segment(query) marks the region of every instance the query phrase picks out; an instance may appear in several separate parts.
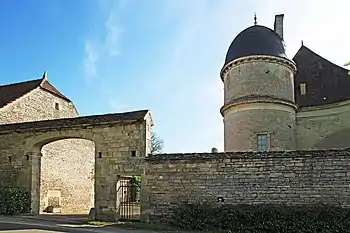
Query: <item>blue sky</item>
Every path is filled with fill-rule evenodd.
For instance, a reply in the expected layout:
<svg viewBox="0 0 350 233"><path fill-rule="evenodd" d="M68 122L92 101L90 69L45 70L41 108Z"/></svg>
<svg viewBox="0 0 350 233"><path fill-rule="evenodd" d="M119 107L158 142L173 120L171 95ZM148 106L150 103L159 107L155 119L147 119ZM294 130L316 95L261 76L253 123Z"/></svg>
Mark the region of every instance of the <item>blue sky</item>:
<svg viewBox="0 0 350 233"><path fill-rule="evenodd" d="M253 24L253 12L257 13L258 23L273 28L274 14L285 13L284 32L289 56L292 57L300 46L302 39L306 46L335 63L342 65L350 58L349 27L349 14L350 4L349 0L307 0L284 1L270 0L248 0L244 1L228 0L149 0L145 1L129 0L3 0L0 10L0 82L4 84L38 78L47 70L49 81L74 102L81 115L99 114L150 108L155 122L155 131L165 140L164 152L207 152L214 146L223 150L223 122L219 110L223 102L223 87L219 75L228 48L231 42L240 31Z"/></svg>

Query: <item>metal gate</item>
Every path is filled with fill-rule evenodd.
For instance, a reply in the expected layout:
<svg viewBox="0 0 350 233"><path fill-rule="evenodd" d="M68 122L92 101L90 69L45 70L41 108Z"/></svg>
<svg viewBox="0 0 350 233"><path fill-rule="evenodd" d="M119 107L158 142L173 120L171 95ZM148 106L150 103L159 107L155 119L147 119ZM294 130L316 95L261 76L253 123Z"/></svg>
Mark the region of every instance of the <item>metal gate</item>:
<svg viewBox="0 0 350 233"><path fill-rule="evenodd" d="M132 178L126 178L122 177L118 182L117 197L117 206L118 208L119 220L124 221L139 221L140 219L140 188L139 184L135 183Z"/></svg>

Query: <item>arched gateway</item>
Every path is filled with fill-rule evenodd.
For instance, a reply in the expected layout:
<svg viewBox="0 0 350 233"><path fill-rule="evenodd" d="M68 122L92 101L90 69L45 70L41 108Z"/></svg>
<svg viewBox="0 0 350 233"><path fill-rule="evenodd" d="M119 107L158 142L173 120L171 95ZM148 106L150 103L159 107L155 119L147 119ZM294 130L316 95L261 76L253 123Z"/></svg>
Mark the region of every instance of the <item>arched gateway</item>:
<svg viewBox="0 0 350 233"><path fill-rule="evenodd" d="M41 148L45 145L57 140L73 138L87 139L95 142L95 198L94 202L96 214L96 218L102 220L112 220L117 218L117 197L116 186L118 182L118 177L124 176L141 175L143 170L142 161L143 157L149 153L150 131L153 124L149 110L143 110L139 111L81 117L30 122L14 124L0 125L0 157L3 163L7 163L7 169L0 170L1 184L11 184L28 189L31 193L32 209L32 213L38 214L40 202Z"/></svg>

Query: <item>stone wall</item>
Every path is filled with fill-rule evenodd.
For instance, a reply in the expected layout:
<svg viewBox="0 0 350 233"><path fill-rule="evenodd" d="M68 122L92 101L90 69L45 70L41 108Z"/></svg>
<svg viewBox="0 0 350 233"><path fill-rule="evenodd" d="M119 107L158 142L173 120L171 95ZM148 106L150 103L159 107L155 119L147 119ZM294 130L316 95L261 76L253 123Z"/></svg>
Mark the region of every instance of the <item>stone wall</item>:
<svg viewBox="0 0 350 233"><path fill-rule="evenodd" d="M349 186L350 180L350 150L271 152L263 153L253 152L189 154L167 154L146 157L145 172L142 182L143 204L143 213L144 221L156 221L170 214L172 208L184 201L192 202L205 201L221 204L231 203L236 204L241 203L252 204L275 203L296 204L317 203L321 202L345 206L350 206L350 190Z"/></svg>
<svg viewBox="0 0 350 233"><path fill-rule="evenodd" d="M350 135L350 101L344 101L342 102L314 107L305 107L300 109L297 114L297 144L298 149L321 149L344 148L350 147L350 141L347 136Z"/></svg>
<svg viewBox="0 0 350 233"><path fill-rule="evenodd" d="M43 146L42 151L43 156L41 162L41 188L40 192L41 200L41 213L49 204L48 199L53 198L49 196L60 194L60 201L63 213L88 213L93 204L94 191L93 180L91 177L91 172L94 168L94 156L95 146L92 141L79 139L70 139L66 140L55 141ZM78 113L73 103L56 96L39 87L19 98L13 102L0 109L0 124L18 123L23 122L73 117L77 117ZM0 169L8 169L7 163L0 163ZM59 109L55 108L58 103Z"/></svg>

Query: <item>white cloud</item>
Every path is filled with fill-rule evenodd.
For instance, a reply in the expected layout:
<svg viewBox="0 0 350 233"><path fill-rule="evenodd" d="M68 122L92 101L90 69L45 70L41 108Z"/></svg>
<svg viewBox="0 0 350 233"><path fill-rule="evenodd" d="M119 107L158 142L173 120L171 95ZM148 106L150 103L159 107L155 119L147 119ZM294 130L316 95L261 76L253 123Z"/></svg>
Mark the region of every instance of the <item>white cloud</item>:
<svg viewBox="0 0 350 233"><path fill-rule="evenodd" d="M127 5L128 1L123 0L125 1L120 1L113 6L105 23L106 32L105 41L105 48L104 48L110 56L115 56L119 55L119 46L118 44L122 30L122 29L119 22L119 18L118 18L120 13Z"/></svg>
<svg viewBox="0 0 350 233"><path fill-rule="evenodd" d="M119 26L114 24L110 21L112 20L108 20L106 23L107 32L106 39L106 44L108 53L112 56L116 56L119 55L119 51L118 44L121 30Z"/></svg>
<svg viewBox="0 0 350 233"><path fill-rule="evenodd" d="M273 16L276 12L285 14L284 30L285 34L285 38L287 45L289 57L293 57L296 51L300 48L302 39L304 44L304 45L325 58L339 65L343 65L349 58L350 44L348 39L350 35L349 27L348 23L350 19L349 8L350 10L350 1L346 0L337 0L333 1L321 0L299 0L291 2L287 1L269 0L265 0L262 9L264 19L270 18L270 26L272 26L273 20Z"/></svg>
<svg viewBox="0 0 350 233"><path fill-rule="evenodd" d="M84 66L86 75L88 80L99 75L97 63L102 59L108 59L115 56L119 55L120 52L119 47L120 36L122 31L122 28L119 22L119 15L123 9L127 6L128 0L111 1L105 0L107 1L96 1L99 7L104 13L106 15L104 23L100 23L105 27L101 35L99 35L100 32L93 33L94 38L103 38L100 40L95 40L93 45L90 37L86 39L85 45Z"/></svg>
<svg viewBox="0 0 350 233"><path fill-rule="evenodd" d="M127 105L116 99L111 99L109 102L109 106L111 111L114 112L124 112L130 110L130 107Z"/></svg>
<svg viewBox="0 0 350 233"><path fill-rule="evenodd" d="M86 41L84 47L85 55L84 59L84 63L85 73L88 79L89 79L92 77L98 76L97 75L97 67L96 63L98 59L98 55L92 46L91 42L90 41Z"/></svg>

